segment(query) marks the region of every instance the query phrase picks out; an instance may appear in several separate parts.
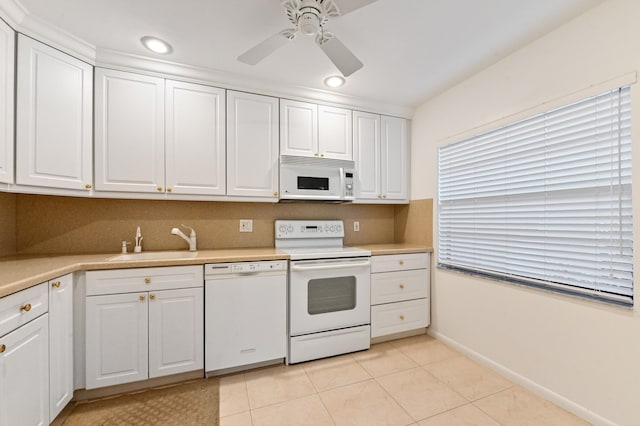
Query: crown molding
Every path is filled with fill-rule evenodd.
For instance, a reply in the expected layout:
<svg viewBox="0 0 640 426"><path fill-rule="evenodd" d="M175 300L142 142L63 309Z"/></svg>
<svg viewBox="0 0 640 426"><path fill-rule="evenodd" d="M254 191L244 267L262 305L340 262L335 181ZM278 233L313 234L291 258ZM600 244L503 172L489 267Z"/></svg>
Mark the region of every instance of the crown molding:
<svg viewBox="0 0 640 426"><path fill-rule="evenodd" d="M21 3L15 0L0 0L0 17L12 27L16 29L19 24L23 21L28 12Z"/></svg>
<svg viewBox="0 0 640 426"><path fill-rule="evenodd" d="M64 52L93 65L95 64L95 46L31 14L26 7L21 4L19 0L0 0L0 16L15 30Z"/></svg>
<svg viewBox="0 0 640 426"><path fill-rule="evenodd" d="M4 19L15 30L73 56L92 65L140 73L151 74L162 77L215 86L228 89L249 92L277 97L341 106L345 108L405 118L412 118L416 108L390 104L313 88L297 86L287 86L275 81L261 80L239 74L207 68L188 65L97 47L33 15L17 0L0 0L0 18Z"/></svg>
<svg viewBox="0 0 640 426"><path fill-rule="evenodd" d="M133 72L141 72L159 77L176 79L201 84L205 84L227 89L248 92L265 95L344 107L346 108L405 118L411 118L415 112L414 108L393 105L351 96L344 95L333 92L298 86L284 86L280 83L254 79L245 75L233 73L202 67L187 65L159 59L107 49L97 48L95 66Z"/></svg>

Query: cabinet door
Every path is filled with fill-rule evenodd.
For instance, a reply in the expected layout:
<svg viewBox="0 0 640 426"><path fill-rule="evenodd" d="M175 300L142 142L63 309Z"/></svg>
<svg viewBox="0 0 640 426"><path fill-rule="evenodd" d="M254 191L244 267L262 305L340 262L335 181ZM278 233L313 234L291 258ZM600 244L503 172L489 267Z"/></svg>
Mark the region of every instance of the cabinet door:
<svg viewBox="0 0 640 426"><path fill-rule="evenodd" d="M72 399L74 390L73 371L73 284L72 275L69 274L49 282L49 397L50 401L49 414L53 421L61 411Z"/></svg>
<svg viewBox="0 0 640 426"><path fill-rule="evenodd" d="M408 200L409 196L409 156L408 127L407 120L401 118L382 116L381 123L382 176L381 186L383 199L396 200Z"/></svg>
<svg viewBox="0 0 640 426"><path fill-rule="evenodd" d="M92 83L93 75L91 66L66 54L20 34L18 38L16 147L16 182L20 184L73 189L87 190L91 188L92 176Z"/></svg>
<svg viewBox="0 0 640 426"><path fill-rule="evenodd" d="M164 79L125 72L96 68L95 75L96 90L95 95L95 166L96 170L95 183L96 190L139 192L164 192Z"/></svg>
<svg viewBox="0 0 640 426"><path fill-rule="evenodd" d="M381 173L380 150L380 122L381 118L379 115L356 111L353 111L353 129L354 157L357 173L356 198L359 200L365 200L378 199L381 197L380 178Z"/></svg>
<svg viewBox="0 0 640 426"><path fill-rule="evenodd" d="M318 149L321 157L345 160L353 160L352 125L352 111L345 109L326 106L318 106L318 126L319 130Z"/></svg>
<svg viewBox="0 0 640 426"><path fill-rule="evenodd" d="M227 91L227 195L251 197L267 197L276 200L278 188L278 158L279 152L278 129L278 99L270 97L240 92Z"/></svg>
<svg viewBox="0 0 640 426"><path fill-rule="evenodd" d="M165 174L167 191L178 194L224 195L226 191L225 130L226 125L225 114L225 90L207 86L166 80L166 138L165 142L166 162L166 170Z"/></svg>
<svg viewBox="0 0 640 426"><path fill-rule="evenodd" d="M152 378L202 369L204 365L204 323L203 288L184 289L150 292L149 297L149 377Z"/></svg>
<svg viewBox="0 0 640 426"><path fill-rule="evenodd" d="M0 127L0 183L14 183L14 177L13 168L14 162L14 96L14 77L15 33L5 22L0 19Z"/></svg>
<svg viewBox="0 0 640 426"><path fill-rule="evenodd" d="M314 104L283 99L280 99L280 153L283 155L292 155L312 157L319 156L318 145L318 106Z"/></svg>
<svg viewBox="0 0 640 426"><path fill-rule="evenodd" d="M86 389L90 389L148 379L148 313L147 292L96 296L86 297Z"/></svg>
<svg viewBox="0 0 640 426"><path fill-rule="evenodd" d="M49 383L48 346L49 342L48 333L48 314L45 314L0 338L0 425L49 425Z"/></svg>

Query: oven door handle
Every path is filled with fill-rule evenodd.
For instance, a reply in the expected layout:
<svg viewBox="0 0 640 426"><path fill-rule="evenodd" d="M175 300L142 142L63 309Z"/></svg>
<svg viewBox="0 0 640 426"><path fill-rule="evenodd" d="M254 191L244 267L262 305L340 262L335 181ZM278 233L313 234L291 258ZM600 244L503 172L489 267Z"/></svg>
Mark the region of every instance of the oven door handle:
<svg viewBox="0 0 640 426"><path fill-rule="evenodd" d="M341 269L345 268L364 267L370 266L370 261L365 261L361 262L341 263L327 263L308 265L301 265L291 264L291 271L304 271L327 270Z"/></svg>

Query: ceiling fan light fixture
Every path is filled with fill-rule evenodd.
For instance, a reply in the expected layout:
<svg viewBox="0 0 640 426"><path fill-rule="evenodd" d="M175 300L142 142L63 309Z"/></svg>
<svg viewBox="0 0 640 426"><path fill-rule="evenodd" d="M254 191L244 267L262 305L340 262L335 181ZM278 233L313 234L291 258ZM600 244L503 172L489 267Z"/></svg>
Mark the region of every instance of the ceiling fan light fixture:
<svg viewBox="0 0 640 426"><path fill-rule="evenodd" d="M328 77L324 80L324 84L329 87L334 88L341 87L346 81L344 77L335 75L337 76L332 76Z"/></svg>
<svg viewBox="0 0 640 426"><path fill-rule="evenodd" d="M313 35L317 33L319 29L319 20L317 15L311 12L304 12L300 17L298 21L299 31L306 35Z"/></svg>
<svg viewBox="0 0 640 426"><path fill-rule="evenodd" d="M160 54L168 54L172 52L172 46L168 43L158 38L150 36L145 36L141 38L141 43L149 50L155 53Z"/></svg>

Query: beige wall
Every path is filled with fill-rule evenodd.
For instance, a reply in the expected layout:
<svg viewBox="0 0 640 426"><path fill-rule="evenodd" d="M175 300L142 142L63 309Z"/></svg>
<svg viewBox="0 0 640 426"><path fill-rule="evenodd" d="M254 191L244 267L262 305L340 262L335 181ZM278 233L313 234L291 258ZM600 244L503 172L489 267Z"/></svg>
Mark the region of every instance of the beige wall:
<svg viewBox="0 0 640 426"><path fill-rule="evenodd" d="M431 332L509 375L513 379L581 415L595 424L637 425L640 397L640 309L617 307L435 269L432 287L432 323ZM445 143L506 122L526 112L540 112L551 107L560 98L568 99L589 92L591 87L640 69L640 2L633 0L609 0L421 106L412 120L412 198L437 198L437 147ZM632 86L632 131L636 149L640 140L640 86ZM640 153L634 151L634 216L640 217ZM640 253L640 221L634 219L635 253ZM634 267L638 271L640 256L636 256ZM636 285L636 298L640 293L640 285Z"/></svg>
<svg viewBox="0 0 640 426"><path fill-rule="evenodd" d="M16 251L16 195L0 192L0 257L14 255Z"/></svg>
<svg viewBox="0 0 640 426"><path fill-rule="evenodd" d="M203 249L234 247L273 247L274 235L274 219L344 219L346 228L345 245L394 242L395 233L408 242L426 244L429 240L431 220L430 213L421 224L419 220L430 207L429 203L415 201L417 208L413 211L407 206L375 205L287 203L277 204L131 200L91 199L30 195L17 195L17 250L19 254L55 253L114 253L120 250L122 240L133 241L137 225L142 229L144 250L184 249L187 245L183 240L170 234L170 229L183 223L195 227L198 237L198 248ZM253 219L254 233L239 233L239 219ZM406 226L413 226L417 231L408 233L414 235L413 239L404 236ZM353 220L359 220L361 232L353 232ZM396 215L396 209L403 213Z"/></svg>

